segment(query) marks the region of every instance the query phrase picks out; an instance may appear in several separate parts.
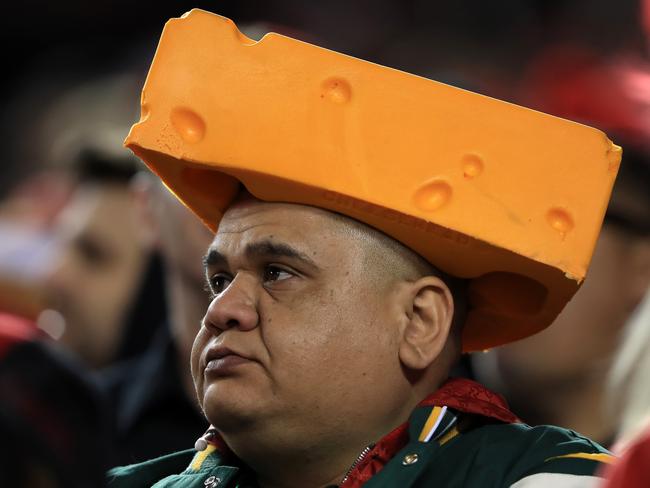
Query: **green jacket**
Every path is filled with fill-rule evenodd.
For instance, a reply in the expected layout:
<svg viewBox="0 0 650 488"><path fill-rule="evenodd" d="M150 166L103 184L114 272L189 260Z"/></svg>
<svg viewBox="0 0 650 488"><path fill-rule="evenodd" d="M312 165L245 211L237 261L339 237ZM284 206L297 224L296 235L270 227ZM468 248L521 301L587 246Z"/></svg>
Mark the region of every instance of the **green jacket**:
<svg viewBox="0 0 650 488"><path fill-rule="evenodd" d="M572 431L550 426L531 427L518 422L506 423L499 413L491 414L483 407L465 412L444 406L421 404L412 414L408 423L392 432L366 453L353 467L341 487L348 488L423 487L450 488L454 487L477 488L503 487L524 488L576 488L596 486L598 479L595 474L602 464L612 461L612 457L605 449ZM109 474L109 488L171 487L178 488L257 488L254 475L226 450L211 445L203 452L189 450L172 454L143 463L114 469ZM466 406L460 401L459 408Z"/></svg>

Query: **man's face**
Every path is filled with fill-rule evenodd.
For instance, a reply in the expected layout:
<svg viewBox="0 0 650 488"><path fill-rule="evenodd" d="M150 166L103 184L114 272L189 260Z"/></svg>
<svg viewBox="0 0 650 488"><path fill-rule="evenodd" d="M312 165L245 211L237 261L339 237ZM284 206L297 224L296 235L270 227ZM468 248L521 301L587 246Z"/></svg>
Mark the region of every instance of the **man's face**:
<svg viewBox="0 0 650 488"><path fill-rule="evenodd" d="M306 206L248 201L231 207L224 216L206 258L206 273L214 295L194 344L191 363L198 398L208 419L222 432L254 426L256 421L273 420L278 429L308 425L328 431L344 418L348 421L362 420L364 410L388 403L402 404L397 387L403 380L397 351L398 335L390 283L376 283L365 268L366 262L363 240L323 211Z"/></svg>
<svg viewBox="0 0 650 488"><path fill-rule="evenodd" d="M125 315L133 299L145 261L145 253L138 243L132 200L127 185L100 184L94 185L84 184L75 193L58 220L56 230L61 243L61 254L45 284L51 303L65 318L66 326L61 342L79 355L91 366L100 366L106 364L114 353L122 333Z"/></svg>

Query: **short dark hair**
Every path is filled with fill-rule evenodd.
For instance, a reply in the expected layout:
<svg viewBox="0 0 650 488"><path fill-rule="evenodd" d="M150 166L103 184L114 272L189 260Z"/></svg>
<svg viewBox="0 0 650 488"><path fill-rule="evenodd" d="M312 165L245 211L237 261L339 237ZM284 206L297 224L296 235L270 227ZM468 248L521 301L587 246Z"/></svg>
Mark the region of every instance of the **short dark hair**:
<svg viewBox="0 0 650 488"><path fill-rule="evenodd" d="M377 229L350 217L335 212L327 211L330 216L346 225L351 226L370 238L381 249L391 254L388 260L382 259L382 263L392 262L396 265L390 271L398 273L398 278L415 280L427 276L435 276L442 280L450 290L454 304L454 315L450 334L460 347L462 332L468 313L468 286L469 280L453 276L441 270L414 251L400 242Z"/></svg>
<svg viewBox="0 0 650 488"><path fill-rule="evenodd" d="M76 155L72 167L76 169L77 177L80 182L99 183L112 183L127 184L139 169L126 152L123 158L107 154L99 149L91 147L84 147Z"/></svg>

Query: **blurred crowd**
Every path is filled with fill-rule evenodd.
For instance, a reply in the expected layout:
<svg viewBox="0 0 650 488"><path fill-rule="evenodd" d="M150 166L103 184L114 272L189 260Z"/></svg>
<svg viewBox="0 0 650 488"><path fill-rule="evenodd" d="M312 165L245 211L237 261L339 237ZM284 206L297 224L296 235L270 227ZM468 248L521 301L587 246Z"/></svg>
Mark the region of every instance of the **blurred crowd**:
<svg viewBox="0 0 650 488"><path fill-rule="evenodd" d="M157 38L148 31L114 43L122 55L89 63L84 38L45 48L8 83L3 113L3 171L0 180L0 443L7 456L0 456L0 486L101 486L106 467L135 462L191 446L208 427L196 403L188 365L191 346L207 304L201 260L212 236L121 144L139 114L139 95ZM550 328L528 339L464 358L456 373L471 376L505 396L515 412L528 424L556 424L582 433L622 455L619 471L611 473L611 486L633 486L634 471L650 463L650 79L650 2L640 0L547 2L528 0L436 2L409 1L301 2L287 0L236 7L228 3L201 6L232 17L246 34L256 39L271 29L340 51L600 128L624 150L622 165L585 284ZM60 64L42 61L50 55L68 61ZM168 18L184 12L163 6Z"/></svg>

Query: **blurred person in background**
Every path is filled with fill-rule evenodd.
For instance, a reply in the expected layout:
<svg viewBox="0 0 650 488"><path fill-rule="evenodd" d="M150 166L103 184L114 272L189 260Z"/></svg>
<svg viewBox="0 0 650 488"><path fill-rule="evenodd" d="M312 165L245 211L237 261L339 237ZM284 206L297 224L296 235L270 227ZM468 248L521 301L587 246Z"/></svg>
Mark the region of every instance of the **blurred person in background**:
<svg viewBox="0 0 650 488"><path fill-rule="evenodd" d="M212 238L211 233L155 179L142 172L134 185L140 210L140 234L146 245L159 249L164 265L164 285L168 304L167 323L162 325L146 352L141 356L117 365L100 375L100 380L109 397L114 419L114 435L113 464L130 464L185 448L193 443L205 430L205 422L196 401L189 365L191 348L209 301L205 286L202 258Z"/></svg>
<svg viewBox="0 0 650 488"><path fill-rule="evenodd" d="M53 488L104 487L104 471L108 465L107 428L104 405L93 384L73 358L51 347L51 343L43 340L44 334L30 322L0 313L0 453L0 486L10 488Z"/></svg>
<svg viewBox="0 0 650 488"><path fill-rule="evenodd" d="M62 241L54 236L61 214L82 184L81 169L75 166L78 161L92 159L86 156L58 163L46 157L35 160L6 158L0 197L0 453L0 487L99 487L104 485L104 473L108 463L108 426L104 400L82 364L68 352L58 348L35 322L46 305L45 278L58 258ZM60 137L41 137L36 127L44 122L50 105L31 112L32 120L29 142L48 154L51 143ZM59 129L70 128L69 120L59 110L56 117ZM20 166L14 172L10 166L14 164ZM88 109L88 105L78 104L81 108Z"/></svg>
<svg viewBox="0 0 650 488"><path fill-rule="evenodd" d="M650 479L650 288L643 301L626 327L624 339L618 352L609 378L611 415L620 420L619 436L613 450L622 456L619 461L607 469L605 474L608 479L604 486L606 488L646 488Z"/></svg>
<svg viewBox="0 0 650 488"><path fill-rule="evenodd" d="M42 169L37 169L11 191L0 214L17 227L35 229L44 243L29 234L19 241L15 227L3 235L13 241L5 262L15 268L27 287L38 291L38 301L32 300L27 316L39 324L31 324L34 334L45 331L56 343L37 347L63 349L50 353L66 358L71 352L83 362L69 361L68 374L83 376L86 387L71 387L63 377L42 375L33 382L36 389L41 381L53 383L39 387L58 396L48 403L58 434L74 439L77 433L58 423L61 408L77 416L77 428L96 436L102 449L75 456L82 463L86 455L95 457L86 472L99 466L97 482L88 482L83 468L78 474L65 472L59 485L59 460L52 452L38 450L37 463L24 453L39 428L48 429L49 423L33 425L8 417L2 425L3 445L14 448L15 456L7 457L3 469L16 465L15 473L0 479L0 486L101 486L110 455L133 460L132 452L158 453L160 449L175 448L176 432L185 432L184 443L193 442L205 428L203 420L193 429L187 426L198 413L184 394L182 374L173 375L177 360L165 322L166 308L162 264L152 238L142 239L143 224L134 190L138 163L121 145L132 118L129 103L135 103L139 88L130 74L99 78L68 89L35 116L35 145L40 147ZM114 363L124 364L122 382L109 392L108 404L95 390L97 379L104 386L113 370L86 378L86 367L101 370ZM95 396L108 415L90 419L84 394ZM0 308L16 313L16 295L1 294L9 306ZM13 290L17 277L6 274ZM19 438L14 447L3 443ZM201 275L198 294L204 295ZM38 374L27 367L23 375ZM26 363L32 358L20 349ZM28 379L15 378L14 386ZM157 413L148 408L152 405L160 407ZM153 402L141 407L142 399ZM43 198L53 193L61 198ZM86 445L92 450L95 440ZM40 365L37 357L31 364ZM163 422L156 414L165 415Z"/></svg>
<svg viewBox="0 0 650 488"><path fill-rule="evenodd" d="M650 477L650 428L646 428L642 433L637 436L629 447L622 455L618 462L614 463L611 468L605 470L605 475L606 479L600 488L647 488Z"/></svg>
<svg viewBox="0 0 650 488"><path fill-rule="evenodd" d="M607 131L623 148L623 159L599 240L591 264L587 281L550 328L532 337L487 353L471 355L473 371L478 380L503 394L525 422L533 424L555 424L578 431L605 445L610 445L619 431L619 418L608 413L606 382L625 324L642 299L650 283L650 124L650 70L644 62L627 60L603 63L587 51L566 48L549 51L534 64L524 86L526 104L553 114L583 121Z"/></svg>
<svg viewBox="0 0 650 488"><path fill-rule="evenodd" d="M37 318L38 324L64 347L72 351L90 368L99 369L119 360L134 356L145 349L164 318L164 294L159 260L140 239L134 199L131 190L131 180L137 170L137 162L122 146L122 138L133 118L129 104L138 99L135 76L115 75L73 88L44 114L45 139L49 141L49 157L55 166L66 168L71 177L73 188L67 201L54 220L52 227L57 252L51 259L42 282L48 306Z"/></svg>
<svg viewBox="0 0 650 488"><path fill-rule="evenodd" d="M640 431L650 428L650 287L643 300L625 327L622 340L608 378L609 400L608 405L610 415L620 420L615 447L616 452L623 452Z"/></svg>
<svg viewBox="0 0 650 488"><path fill-rule="evenodd" d="M56 263L62 241L55 236L60 223L59 215L69 202L79 183L81 155L86 150L102 153L105 160L117 153L117 160L124 159L120 136L134 117L128 102L138 98L140 78L133 69L123 67L107 68L102 75L89 64L70 65L64 73L60 65L49 66L35 65L2 111L3 148L3 173L0 182L0 309L37 321L40 325L55 326L47 331L57 338L60 334L63 321L50 311L39 320L39 314L48 307L44 280ZM75 58L74 47L64 49L66 58Z"/></svg>
<svg viewBox="0 0 650 488"><path fill-rule="evenodd" d="M138 237L138 227L134 201L130 189L130 182L137 167L117 158L88 145L88 141L77 157L78 181L69 202L59 215L54 228L58 253L44 282L50 308L39 316L39 325L57 339L61 345L73 351L91 368L101 368L119 359L131 356L145 348L154 330L162 319L161 304L152 299L146 305L138 295L148 270L153 264L149 249L142 245ZM152 317L135 309L147 306ZM153 283L148 283L156 289L162 290Z"/></svg>

